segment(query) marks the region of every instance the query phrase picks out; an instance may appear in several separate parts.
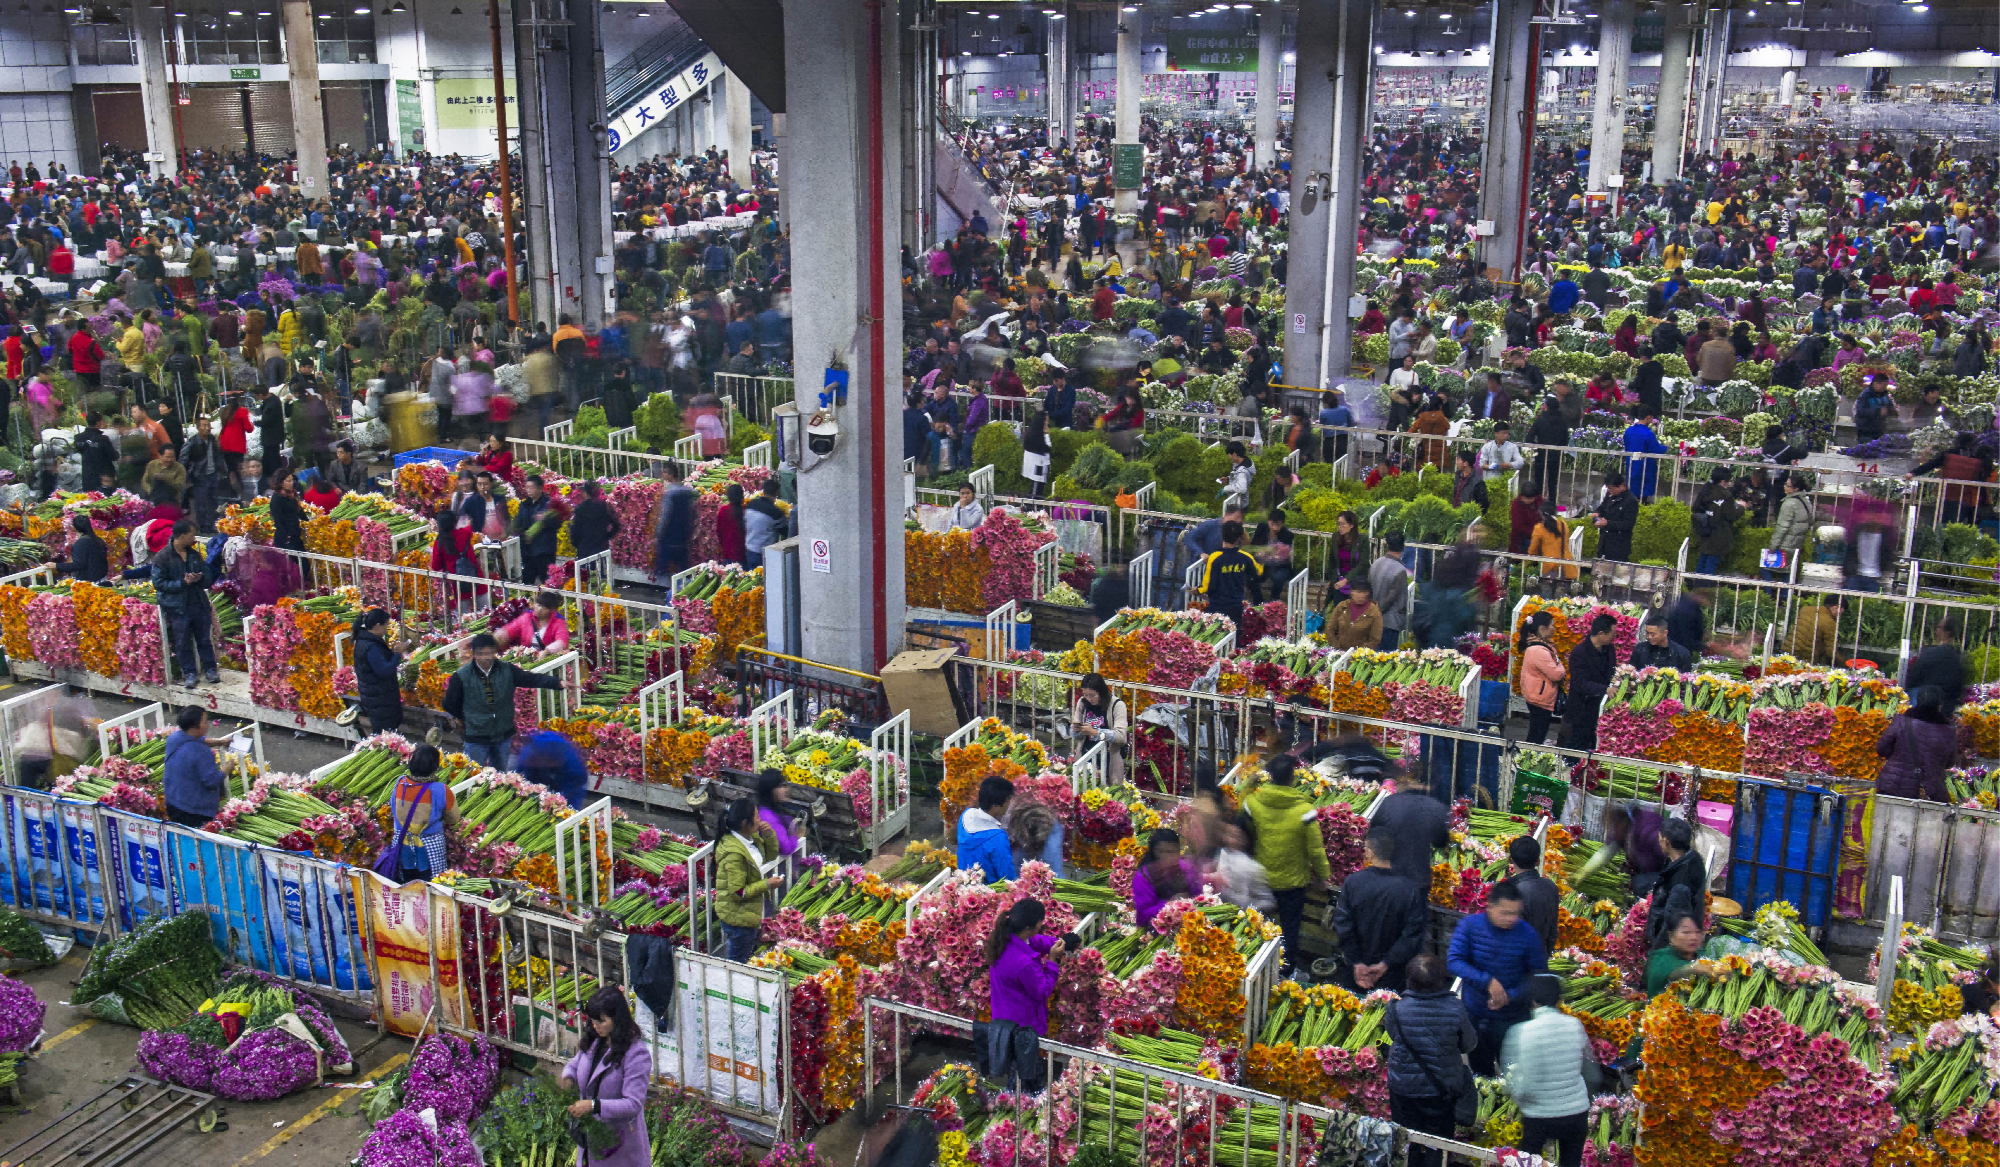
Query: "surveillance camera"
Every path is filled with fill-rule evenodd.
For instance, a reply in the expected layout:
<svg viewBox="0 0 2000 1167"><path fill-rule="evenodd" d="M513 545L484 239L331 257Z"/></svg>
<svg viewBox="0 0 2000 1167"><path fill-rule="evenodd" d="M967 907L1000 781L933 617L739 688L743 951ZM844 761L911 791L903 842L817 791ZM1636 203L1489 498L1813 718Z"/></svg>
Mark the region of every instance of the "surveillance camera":
<svg viewBox="0 0 2000 1167"><path fill-rule="evenodd" d="M605 134L610 130L607 124L599 122L593 122L589 124L590 131L594 134Z"/></svg>
<svg viewBox="0 0 2000 1167"><path fill-rule="evenodd" d="M839 431L835 414L829 410L822 410L814 414L809 421L806 430L807 445L811 452L820 457L830 456L834 451Z"/></svg>

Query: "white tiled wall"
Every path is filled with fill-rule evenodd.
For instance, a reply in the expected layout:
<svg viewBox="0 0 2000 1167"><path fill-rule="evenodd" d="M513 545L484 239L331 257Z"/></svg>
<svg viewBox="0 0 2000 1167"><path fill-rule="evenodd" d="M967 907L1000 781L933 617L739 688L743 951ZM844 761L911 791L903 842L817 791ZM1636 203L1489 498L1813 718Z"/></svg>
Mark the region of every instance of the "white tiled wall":
<svg viewBox="0 0 2000 1167"><path fill-rule="evenodd" d="M0 22L0 167L17 158L25 164L30 157L44 170L53 158L74 170L79 166L70 92L72 83L64 16L16 14Z"/></svg>

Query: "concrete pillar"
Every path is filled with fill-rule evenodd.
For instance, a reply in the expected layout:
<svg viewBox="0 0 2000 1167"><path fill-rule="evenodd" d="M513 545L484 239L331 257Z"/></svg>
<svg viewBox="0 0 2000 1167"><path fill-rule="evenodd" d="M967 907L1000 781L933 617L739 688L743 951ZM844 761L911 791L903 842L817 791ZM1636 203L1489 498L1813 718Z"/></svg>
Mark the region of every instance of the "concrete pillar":
<svg viewBox="0 0 2000 1167"><path fill-rule="evenodd" d="M1663 54L1655 115L1652 160L1652 182L1662 185L1679 177L1685 131L1689 65L1688 58L1692 44L1692 31L1677 3L1664 7Z"/></svg>
<svg viewBox="0 0 2000 1167"><path fill-rule="evenodd" d="M1516 280L1523 246L1527 172L1532 155L1536 76L1539 57L1539 27L1531 23L1535 0L1493 0L1491 35L1492 57L1488 101L1488 119L1478 217L1493 224L1495 233L1485 238L1482 250L1485 264L1492 279Z"/></svg>
<svg viewBox="0 0 2000 1167"><path fill-rule="evenodd" d="M140 78L140 87L148 150L159 159L149 164L155 177L172 174L177 168L178 145L174 121L174 109L163 38L164 10L141 4L132 8Z"/></svg>
<svg viewBox="0 0 2000 1167"><path fill-rule="evenodd" d="M1141 50L1144 14L1140 12L1120 12L1116 41L1116 88L1114 149L1140 143L1140 105L1143 89ZM1114 209L1117 214L1135 214L1138 207L1138 189L1116 189Z"/></svg>
<svg viewBox="0 0 2000 1167"><path fill-rule="evenodd" d="M289 77L288 84L297 158L297 176L301 194L309 201L326 197L329 191L327 147L314 22L310 0L281 0L281 14Z"/></svg>
<svg viewBox="0 0 2000 1167"><path fill-rule="evenodd" d="M775 111L772 115L774 146L778 179L781 190L786 179L790 150L786 127L787 114ZM779 201L778 220L781 229L789 228L791 221L790 208L787 201L781 197ZM935 195L927 194L925 208L931 224L935 225ZM932 170L934 180L934 164Z"/></svg>
<svg viewBox="0 0 2000 1167"><path fill-rule="evenodd" d="M724 124L725 128L724 143L728 156L731 179L735 186L748 187L752 182L752 115L750 90L733 71L726 71L719 87L725 97Z"/></svg>
<svg viewBox="0 0 2000 1167"><path fill-rule="evenodd" d="M530 291L530 318L522 323L544 322L553 331L556 315L556 268L553 248L551 191L556 186L548 149L542 59L535 19L539 0L524 0L514 5L515 31L516 109L522 165L514 181L520 194L527 245L527 256L517 256L518 283ZM660 139L656 128L640 136L656 143Z"/></svg>
<svg viewBox="0 0 2000 1167"><path fill-rule="evenodd" d="M1795 103L1798 74L1796 69L1786 69L1780 78L1778 103L1783 106L1790 107Z"/></svg>
<svg viewBox="0 0 2000 1167"><path fill-rule="evenodd" d="M1724 86L1726 78L1728 47L1732 31L1732 12L1725 8L1711 9L1704 29L1702 51L1702 73L1696 137L1697 150L1719 156L1719 143L1723 133L1722 118Z"/></svg>
<svg viewBox="0 0 2000 1167"><path fill-rule="evenodd" d="M1371 134L1376 0L1347 0L1340 12L1340 51L1336 71L1331 196L1333 204L1329 232L1324 317L1326 325L1323 368L1316 385L1322 388L1352 372L1352 317L1350 303L1354 285L1363 164ZM1287 364L1288 383L1296 385L1316 384L1305 380Z"/></svg>
<svg viewBox="0 0 2000 1167"><path fill-rule="evenodd" d="M1308 384L1324 365L1328 250L1336 204L1331 187L1334 153L1335 81L1340 41L1339 13L1331 3L1308 3L1300 7L1296 38L1296 69L1292 153L1283 367L1289 384Z"/></svg>
<svg viewBox="0 0 2000 1167"><path fill-rule="evenodd" d="M570 169L581 260L576 275L582 325L608 321L614 277L610 270L613 242L610 216L610 174L607 141L600 127L608 123L600 4L568 4L570 22L567 40L570 63L567 111L572 127ZM558 214L568 211L558 203Z"/></svg>
<svg viewBox="0 0 2000 1167"><path fill-rule="evenodd" d="M1620 172L1624 135L1624 117L1634 14L1630 0L1608 0L1602 11L1593 111L1588 191L1607 192L1607 177Z"/></svg>
<svg viewBox="0 0 2000 1167"><path fill-rule="evenodd" d="M1283 9L1279 3L1268 3L1259 11L1258 62L1256 76L1256 102L1254 110L1254 165L1260 170L1276 163L1282 64L1282 39Z"/></svg>
<svg viewBox="0 0 2000 1167"><path fill-rule="evenodd" d="M839 431L834 451L824 458L806 452L798 479L800 539L807 549L824 540L829 554L824 572L801 564L800 585L804 655L813 660L873 674L902 645L904 612L900 390L902 341L897 216L892 195L900 168L901 134L894 7L787 0L784 27L788 116L784 199L793 223L794 287L811 291L792 298L797 407L809 416L816 409L828 365L837 359L849 372L848 403L837 411ZM880 63L880 76L872 77L871 57Z"/></svg>
<svg viewBox="0 0 2000 1167"><path fill-rule="evenodd" d="M1059 148L1060 144L1074 139L1075 63L1073 34L1070 21L1066 14L1058 12L1047 16L1047 47L1046 64L1048 142L1051 149Z"/></svg>

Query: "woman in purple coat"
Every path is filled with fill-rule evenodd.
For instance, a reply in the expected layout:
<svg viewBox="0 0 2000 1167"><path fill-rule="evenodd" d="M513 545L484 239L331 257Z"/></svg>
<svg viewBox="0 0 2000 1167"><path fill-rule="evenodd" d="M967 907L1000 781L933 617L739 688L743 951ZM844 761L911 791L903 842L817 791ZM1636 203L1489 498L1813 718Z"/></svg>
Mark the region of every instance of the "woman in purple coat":
<svg viewBox="0 0 2000 1167"><path fill-rule="evenodd" d="M1035 935L1046 916L1046 908L1036 899L1019 900L997 918L985 950L990 963L991 1020L987 1027L987 1064L991 1077L1010 1090L1016 1078L1024 1091L1039 1091L1044 1085L1045 1067L1038 1040L1047 1034L1048 1000L1060 974L1055 959L1080 946L1073 933L1059 938Z"/></svg>
<svg viewBox="0 0 2000 1167"><path fill-rule="evenodd" d="M588 1022L579 1051L562 1069L561 1083L580 1092L580 1099L567 1110L574 1119L593 1114L620 1138L601 1155L588 1155L579 1147L576 1165L605 1164L614 1167L651 1167L651 1152L644 1114L651 1064L649 1051L642 1041L623 991L613 987L600 988L589 1000L583 1011Z"/></svg>
<svg viewBox="0 0 2000 1167"><path fill-rule="evenodd" d="M1181 857L1181 839L1177 832L1163 828L1152 831L1148 838L1148 849L1145 861L1135 873L1133 884L1135 917L1140 928L1147 928L1161 909L1173 900L1201 894L1202 878L1194 863Z"/></svg>

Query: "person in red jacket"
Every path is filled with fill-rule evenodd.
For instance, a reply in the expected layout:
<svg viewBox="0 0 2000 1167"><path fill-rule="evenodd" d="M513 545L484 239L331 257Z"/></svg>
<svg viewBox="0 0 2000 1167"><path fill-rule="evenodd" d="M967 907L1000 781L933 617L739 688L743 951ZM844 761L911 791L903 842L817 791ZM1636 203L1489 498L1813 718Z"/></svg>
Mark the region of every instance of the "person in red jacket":
<svg viewBox="0 0 2000 1167"><path fill-rule="evenodd" d="M95 388L100 386L100 368L104 354L86 327L79 327L71 337L68 345L73 372L88 385Z"/></svg>
<svg viewBox="0 0 2000 1167"><path fill-rule="evenodd" d="M73 296L75 288L75 255L60 239L48 254L47 267L51 277L63 281Z"/></svg>
<svg viewBox="0 0 2000 1167"><path fill-rule="evenodd" d="M246 455L248 439L254 428L250 412L236 395L232 394L222 404L220 432L218 439L230 477L234 480Z"/></svg>
<svg viewBox="0 0 2000 1167"><path fill-rule="evenodd" d="M0 351L4 351L6 375L7 380L19 384L27 375L27 356L33 346L16 331L11 331L4 342L0 342Z"/></svg>

